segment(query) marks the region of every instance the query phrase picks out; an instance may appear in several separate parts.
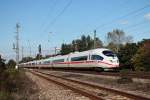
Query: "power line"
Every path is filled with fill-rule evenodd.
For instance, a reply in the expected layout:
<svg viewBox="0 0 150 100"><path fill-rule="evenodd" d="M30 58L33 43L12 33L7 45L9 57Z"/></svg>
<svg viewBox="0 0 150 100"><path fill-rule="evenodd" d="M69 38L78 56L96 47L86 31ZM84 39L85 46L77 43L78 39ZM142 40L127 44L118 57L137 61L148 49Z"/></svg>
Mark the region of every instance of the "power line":
<svg viewBox="0 0 150 100"><path fill-rule="evenodd" d="M149 7L150 7L150 4L149 4L145 5L145 6L130 12L125 15L122 16L111 21L101 25L95 28L95 30L96 30L103 27L108 25L113 24L113 22L119 21L120 20L126 17L130 16L139 12ZM130 26L133 27L134 27L141 24L144 24L144 21L143 23L139 23L135 25ZM89 31L86 33L91 32L93 31Z"/></svg>
<svg viewBox="0 0 150 100"><path fill-rule="evenodd" d="M24 57L24 47L22 45L22 60Z"/></svg>
<svg viewBox="0 0 150 100"><path fill-rule="evenodd" d="M125 27L124 29L131 29L138 26L149 22L147 21L142 21L138 23L136 23L136 24Z"/></svg>
<svg viewBox="0 0 150 100"><path fill-rule="evenodd" d="M95 29L98 29L103 27L109 24L109 25L113 23L114 22L119 21L119 20L131 15L135 14L140 11L144 10L146 8L150 7L149 3L148 5L146 5L143 7L128 13L127 14L120 17L111 21L96 27Z"/></svg>
<svg viewBox="0 0 150 100"><path fill-rule="evenodd" d="M133 31L132 28L126 31L129 33L131 33L135 31L140 30L140 28L135 28ZM145 28L145 27L144 26L144 28ZM132 31L129 31L130 30ZM144 33L145 33L145 32L144 31Z"/></svg>
<svg viewBox="0 0 150 100"><path fill-rule="evenodd" d="M58 19L67 9L71 4L72 2L72 0L70 0L60 13L49 23L47 28L43 31L45 32L48 28L51 28L49 26L55 25L54 24Z"/></svg>
<svg viewBox="0 0 150 100"><path fill-rule="evenodd" d="M131 25L126 26L128 27L126 27L120 29L132 30L132 28L134 28L141 25L149 23L149 21L141 21L141 22ZM100 32L104 32L106 31L102 31Z"/></svg>
<svg viewBox="0 0 150 100"><path fill-rule="evenodd" d="M141 15L141 13L135 14L134 16L132 16L134 18L137 17L138 15ZM121 21L119 20L119 21ZM143 12L142 12L143 13ZM110 24L109 25L110 25ZM111 27L111 26L110 26ZM106 28L106 27L105 28ZM108 27L107 27L108 28ZM104 29L104 28L103 28Z"/></svg>
<svg viewBox="0 0 150 100"><path fill-rule="evenodd" d="M57 4L57 0L55 0L54 3L53 7L51 7L51 10L49 10L48 14L45 18L45 19L41 25L41 27L42 29L45 25L47 21L50 17L52 15L52 11L53 13Z"/></svg>
<svg viewBox="0 0 150 100"><path fill-rule="evenodd" d="M31 57L31 51L32 53L31 48L30 40L28 40L29 52L30 52L29 56Z"/></svg>

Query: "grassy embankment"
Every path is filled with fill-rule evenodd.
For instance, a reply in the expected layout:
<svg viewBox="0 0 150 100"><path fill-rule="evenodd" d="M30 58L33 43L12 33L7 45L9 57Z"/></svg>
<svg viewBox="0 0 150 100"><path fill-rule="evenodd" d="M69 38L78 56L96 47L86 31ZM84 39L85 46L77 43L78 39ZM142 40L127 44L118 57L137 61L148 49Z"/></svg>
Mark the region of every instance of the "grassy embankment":
<svg viewBox="0 0 150 100"><path fill-rule="evenodd" d="M35 85L32 81L28 79L29 78L25 75L25 71L23 70L10 69L6 69L0 73L0 100L27 100L30 96L32 94L36 93L37 90L35 89L33 85Z"/></svg>

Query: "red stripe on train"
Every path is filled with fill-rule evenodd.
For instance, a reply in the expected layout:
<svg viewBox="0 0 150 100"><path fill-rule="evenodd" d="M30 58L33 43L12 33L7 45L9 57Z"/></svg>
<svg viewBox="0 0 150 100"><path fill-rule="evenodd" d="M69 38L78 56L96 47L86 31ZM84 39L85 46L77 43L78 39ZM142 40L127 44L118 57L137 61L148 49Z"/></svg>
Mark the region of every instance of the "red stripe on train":
<svg viewBox="0 0 150 100"><path fill-rule="evenodd" d="M77 64L90 63L97 63L94 61L75 61L71 62L56 62L52 64ZM98 63L107 64L105 65L114 66L119 66L119 64L112 64L102 61L98 61ZM47 64L42 64L45 65L49 65Z"/></svg>

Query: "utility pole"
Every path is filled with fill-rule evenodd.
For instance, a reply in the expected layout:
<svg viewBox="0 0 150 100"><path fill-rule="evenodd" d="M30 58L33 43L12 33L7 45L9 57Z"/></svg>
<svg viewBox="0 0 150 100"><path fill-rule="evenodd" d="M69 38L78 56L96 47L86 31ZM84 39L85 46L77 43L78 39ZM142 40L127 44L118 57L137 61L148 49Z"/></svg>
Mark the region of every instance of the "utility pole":
<svg viewBox="0 0 150 100"><path fill-rule="evenodd" d="M41 44L39 44L38 49L39 53L37 54L39 55L38 58L40 60L42 55L41 48Z"/></svg>
<svg viewBox="0 0 150 100"><path fill-rule="evenodd" d="M20 26L18 22L16 25L16 33L15 31L16 35L15 37L16 41L16 44L13 44L13 49L15 50L16 54L16 62L17 66L16 64L16 70L18 68L19 60L19 30Z"/></svg>
<svg viewBox="0 0 150 100"><path fill-rule="evenodd" d="M95 50L96 46L96 30L94 30L94 45L93 47Z"/></svg>
<svg viewBox="0 0 150 100"><path fill-rule="evenodd" d="M22 60L24 56L24 47L22 45Z"/></svg>
<svg viewBox="0 0 150 100"><path fill-rule="evenodd" d="M28 41L29 49L30 54L29 54L31 58L31 45L29 39Z"/></svg>
<svg viewBox="0 0 150 100"><path fill-rule="evenodd" d="M57 53L57 47L53 47L55 48L55 56Z"/></svg>

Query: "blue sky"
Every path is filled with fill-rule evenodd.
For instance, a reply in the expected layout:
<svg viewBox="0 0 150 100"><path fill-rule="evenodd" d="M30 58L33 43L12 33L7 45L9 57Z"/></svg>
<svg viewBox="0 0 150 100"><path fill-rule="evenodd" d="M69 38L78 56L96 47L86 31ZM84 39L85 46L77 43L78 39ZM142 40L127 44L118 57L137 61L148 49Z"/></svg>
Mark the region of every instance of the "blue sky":
<svg viewBox="0 0 150 100"><path fill-rule="evenodd" d="M24 46L24 56L28 56L31 46L31 55L35 55L37 52L38 43L42 45L42 49L44 54L53 53L54 46L59 48L63 42L70 43L73 39L77 39L83 34L93 36L93 30L97 28L97 36L106 44L106 33L116 28L124 30L127 35L132 35L134 42L140 41L145 38L150 38L150 6L149 6L142 10L134 14L129 14L127 17L119 18L133 11L137 10L146 6L146 5L150 5L150 0L0 0L0 53L5 59L15 58L15 54L12 48L12 44L15 43L15 27L16 23L20 23L21 28L20 29L20 47ZM107 24L103 27L99 27L104 24ZM65 8L64 12L62 10Z"/></svg>

